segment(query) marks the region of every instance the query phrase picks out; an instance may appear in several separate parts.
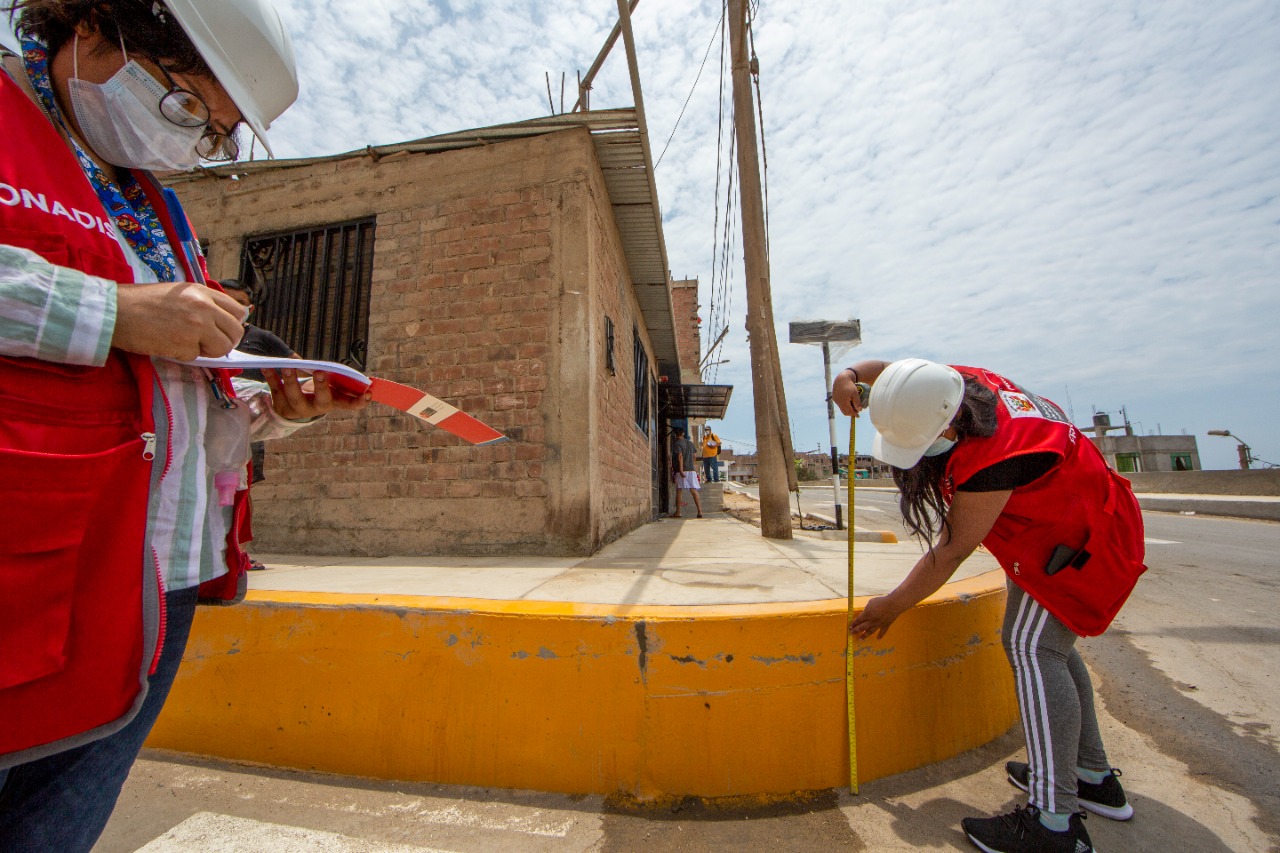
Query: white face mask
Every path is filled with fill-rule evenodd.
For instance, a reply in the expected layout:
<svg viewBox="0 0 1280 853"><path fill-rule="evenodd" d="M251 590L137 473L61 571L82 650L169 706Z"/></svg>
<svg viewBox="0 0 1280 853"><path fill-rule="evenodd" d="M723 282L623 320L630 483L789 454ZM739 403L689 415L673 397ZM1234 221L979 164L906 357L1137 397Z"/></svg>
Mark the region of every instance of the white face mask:
<svg viewBox="0 0 1280 853"><path fill-rule="evenodd" d="M950 439L940 435L922 454L927 457L937 456L947 452L957 443L957 439Z"/></svg>
<svg viewBox="0 0 1280 853"><path fill-rule="evenodd" d="M205 132L205 126L182 127L166 119L160 110L159 102L169 91L135 61L130 60L104 84L96 84L78 78L78 35L75 46L75 68L69 84L70 101L81 131L89 145L104 161L120 167L153 170L187 170L195 167L201 159L194 148Z"/></svg>

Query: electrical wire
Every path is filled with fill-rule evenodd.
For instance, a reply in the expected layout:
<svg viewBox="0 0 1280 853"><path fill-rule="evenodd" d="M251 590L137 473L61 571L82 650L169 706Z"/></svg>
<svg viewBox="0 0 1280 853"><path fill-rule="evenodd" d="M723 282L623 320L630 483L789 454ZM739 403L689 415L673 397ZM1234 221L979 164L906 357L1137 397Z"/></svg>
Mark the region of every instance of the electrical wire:
<svg viewBox="0 0 1280 853"><path fill-rule="evenodd" d="M728 325L733 306L733 266L730 262L737 237L733 213L741 208L740 181L736 180L736 134L729 134L727 165L725 161L725 126L726 112L733 121L732 99L726 109L726 82L729 78L727 69L731 61L728 51L727 27L727 2L721 5L721 57L717 138L717 149L713 254L710 304L706 329L714 336L715 330ZM747 4L747 33L751 56L751 73L754 85L757 114L754 118L758 123L761 149L766 264L770 253L767 149L765 139L762 98L759 77L759 64L754 43L754 21L759 11L759 0ZM723 338L703 355L702 362L712 361L715 353L725 344ZM722 182L725 188L724 203L724 226L720 226L720 194ZM718 364L712 370L710 380L713 384L718 377Z"/></svg>
<svg viewBox="0 0 1280 853"><path fill-rule="evenodd" d="M722 31L725 19L723 9L722 16L708 43L707 48L691 89L682 107L671 132L657 161L654 166L655 171L660 165L672 141L689 103L701 78L706 63L718 32Z"/></svg>
<svg viewBox="0 0 1280 853"><path fill-rule="evenodd" d="M737 220L733 214L740 206L739 184L734 180L736 172L731 171L726 187L724 235L721 244L721 277L719 291L726 324L732 311L733 297L732 277L734 266L730 261L735 243L735 224ZM736 148L736 138L730 138L730 157L731 161ZM718 375L718 366L713 373L713 384ZM722 341L718 346L724 346Z"/></svg>
<svg viewBox="0 0 1280 853"><path fill-rule="evenodd" d="M708 329L717 329L721 324L718 320L723 312L725 318L723 322L727 324L728 314L720 309L724 300L720 280L722 271L727 265L721 265L719 205L721 182L725 169L724 158L724 145L726 41L725 26L727 19L727 0L723 0L721 7L721 25L719 29L721 41L720 61L719 98L717 121L717 142L716 181L713 196L714 213L712 246L713 250L710 288L711 296L708 318ZM701 362L709 361L713 352L710 348L702 357ZM729 213L726 205L726 231L730 220ZM718 369L713 372L713 376L718 375Z"/></svg>
<svg viewBox="0 0 1280 853"><path fill-rule="evenodd" d="M718 264L718 247L717 238L719 230L719 202L720 184L723 167L722 157L724 82L723 64L724 60L723 25L721 31L721 60L717 133L717 143L716 180L713 195L714 215L713 224L711 286L712 293L711 306L709 313L709 328L716 328L716 288ZM709 352L702 357L701 361L707 361ZM722 5L722 22L724 19L724 8Z"/></svg>

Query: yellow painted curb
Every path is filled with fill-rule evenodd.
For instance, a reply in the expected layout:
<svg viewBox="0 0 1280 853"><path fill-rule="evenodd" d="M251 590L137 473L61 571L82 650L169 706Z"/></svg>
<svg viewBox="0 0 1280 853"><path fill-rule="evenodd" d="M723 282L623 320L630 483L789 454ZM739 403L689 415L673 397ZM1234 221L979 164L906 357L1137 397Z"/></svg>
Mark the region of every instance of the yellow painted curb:
<svg viewBox="0 0 1280 853"><path fill-rule="evenodd" d="M643 799L671 795L726 797L776 794L844 786L848 772L844 662L847 601L708 606L635 606L380 595L258 592L238 607L200 609L177 682L147 745L233 759L371 777L576 793L621 793ZM932 763L985 743L1007 730L1018 718L1012 680L999 636L1005 594L1003 573L996 571L950 585L899 619L883 641L864 641L856 647L858 767L863 782Z"/></svg>

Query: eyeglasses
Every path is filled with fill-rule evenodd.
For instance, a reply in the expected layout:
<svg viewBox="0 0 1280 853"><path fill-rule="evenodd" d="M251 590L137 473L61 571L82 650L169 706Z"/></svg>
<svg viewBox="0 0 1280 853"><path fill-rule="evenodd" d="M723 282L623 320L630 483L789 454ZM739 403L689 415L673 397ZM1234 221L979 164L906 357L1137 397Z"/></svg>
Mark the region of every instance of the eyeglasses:
<svg viewBox="0 0 1280 853"><path fill-rule="evenodd" d="M239 145L234 136L217 131L211 124L211 114L205 102L198 95L178 85L164 66L159 66L170 87L169 91L161 100L159 105L161 113L167 120L176 125L189 128L205 127L206 131L197 142L195 148L197 155L206 160L216 162L234 161L239 155Z"/></svg>

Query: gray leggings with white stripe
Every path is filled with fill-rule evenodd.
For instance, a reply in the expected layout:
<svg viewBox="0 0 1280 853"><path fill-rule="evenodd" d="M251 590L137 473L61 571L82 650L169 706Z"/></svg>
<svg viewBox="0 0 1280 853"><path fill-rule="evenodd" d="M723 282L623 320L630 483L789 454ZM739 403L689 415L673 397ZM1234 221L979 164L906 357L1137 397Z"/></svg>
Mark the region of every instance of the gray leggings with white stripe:
<svg viewBox="0 0 1280 853"><path fill-rule="evenodd" d="M1028 755L1030 804L1048 812L1073 812L1077 810L1077 766L1089 770L1110 771L1096 718L1091 680L1075 645L1078 636L1010 580L1002 634L1003 645L1012 665Z"/></svg>

